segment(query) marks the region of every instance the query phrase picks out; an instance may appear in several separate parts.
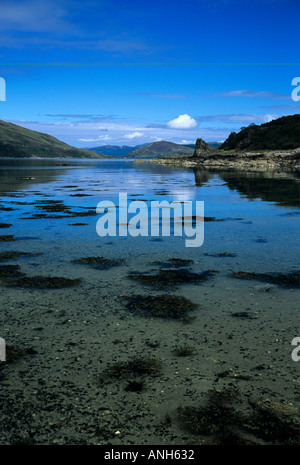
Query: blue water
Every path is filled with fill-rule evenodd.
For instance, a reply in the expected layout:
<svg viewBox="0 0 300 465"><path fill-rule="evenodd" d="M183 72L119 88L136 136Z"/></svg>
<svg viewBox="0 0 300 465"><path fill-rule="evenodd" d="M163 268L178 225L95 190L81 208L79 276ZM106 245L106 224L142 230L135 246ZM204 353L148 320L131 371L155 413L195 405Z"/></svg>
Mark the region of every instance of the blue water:
<svg viewBox="0 0 300 465"><path fill-rule="evenodd" d="M38 241L55 256L60 247L65 247L69 255L75 243L83 255L87 245L96 247L112 243L115 247L106 249L109 254L120 253L118 244L138 260L140 250L159 255L174 253L188 257L223 252L235 253L236 257L231 259L231 267L235 264L256 272L287 272L298 268L300 244L299 225L299 181L295 175L287 174L285 178L275 174L206 171L195 173L190 169L171 168L149 163L136 163L132 161L106 160L65 161L57 160L2 161L1 189L5 195L1 199L2 206L12 206L18 210L1 213L2 221L14 223L8 232L19 238L38 237ZM184 232L182 237L172 237L161 237L163 245L149 237L99 237L96 232L96 226L99 216L53 219L26 219L33 214L44 212L32 204L45 200L60 200L73 211L95 210L99 201L109 201L118 206L120 192L127 193L128 203L135 200L145 201L150 211L150 201L155 200L173 202L192 201L194 215L196 201L204 201L204 215L224 221L204 222L204 243L200 248L186 248ZM69 223L88 223L81 227L71 227ZM35 177L30 180L17 179L26 176ZM30 247L35 247L34 241L30 241ZM57 166L60 162L69 166ZM53 248L54 241L59 247ZM53 213L60 216L64 213ZM78 194L86 195L79 198ZM244 191L240 188L245 185Z"/></svg>

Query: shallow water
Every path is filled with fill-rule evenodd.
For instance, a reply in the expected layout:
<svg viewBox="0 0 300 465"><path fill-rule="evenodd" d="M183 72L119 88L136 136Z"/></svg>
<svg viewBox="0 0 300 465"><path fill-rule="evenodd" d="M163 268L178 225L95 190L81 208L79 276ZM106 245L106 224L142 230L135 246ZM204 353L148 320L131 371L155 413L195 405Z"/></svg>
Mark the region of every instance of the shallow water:
<svg viewBox="0 0 300 465"><path fill-rule="evenodd" d="M66 414L54 408L41 411L29 429L28 420L19 420L19 428L12 428L0 439L2 443L28 439L28 430L32 427L31 440L36 443L101 443L162 444L167 442L184 444L191 437L176 423L176 408L183 403L189 405L201 400L210 388L237 384L246 400L253 393L272 397L278 401L299 405L299 364L291 359L292 338L299 336L298 313L299 290L261 281L232 278L231 274L238 271L287 274L299 270L299 174L184 169L130 161L108 160L2 160L0 166L1 222L13 225L0 230L0 235L14 235L15 241L0 242L0 252L13 251L43 253L34 257L21 257L2 264L19 264L22 272L29 276L43 275L83 279L79 286L61 289L44 289L0 287L0 334L9 346L34 347L37 354L4 367L8 382L2 384L0 394L10 398L32 398L37 391L42 397L53 384L60 402L66 402L66 381L75 397L70 400L73 410L78 401L75 393L81 392L82 412L78 411L66 421ZM220 221L204 222L204 244L199 248L186 248L185 237L131 237L99 237L95 231L99 215L71 217L72 212L95 211L99 201L111 201L118 205L119 192L127 193L128 201L143 200L149 207L152 200L204 202L204 215ZM113 360L124 360L136 353L152 355L163 360L164 369L159 379L147 379L147 389L139 394L126 391L124 381L99 385L98 379L102 370ZM186 297L200 306L193 315L197 317L188 324L127 313L122 295L159 295L164 293ZM161 269L154 261L167 262L171 257L194 260L186 268L197 273L212 269L217 272L201 284L187 283L162 291L128 278L128 274ZM71 263L75 258L101 256L109 259L122 258L120 265L101 271L87 265ZM82 429L87 412L95 417L101 403L110 413L100 434L92 420L90 428ZM262 364L265 369L251 376L252 381L225 379L217 379L216 374L226 369L248 374ZM38 207L44 201L62 201L68 212L46 212ZM192 357L175 357L174 348L178 345L191 344L197 354ZM232 317L232 312L250 312L255 318L246 320ZM34 218L38 214L67 216L63 218ZM140 419L129 417L138 404L140 409ZM174 419L169 427L163 426L166 413ZM159 340L158 346L146 345L149 340ZM27 412L29 406L21 403L20 409ZM217 256L225 252L234 256ZM50 427L62 421L61 426Z"/></svg>

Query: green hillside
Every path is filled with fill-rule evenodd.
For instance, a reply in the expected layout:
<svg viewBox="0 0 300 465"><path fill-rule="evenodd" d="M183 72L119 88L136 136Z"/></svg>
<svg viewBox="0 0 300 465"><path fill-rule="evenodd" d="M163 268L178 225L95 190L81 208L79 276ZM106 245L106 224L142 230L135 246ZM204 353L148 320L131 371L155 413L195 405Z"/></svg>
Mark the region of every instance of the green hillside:
<svg viewBox="0 0 300 465"><path fill-rule="evenodd" d="M130 152L126 157L135 158L156 158L164 156L168 156L178 154L178 155L187 154L191 154L195 151L193 149L187 146L165 141L157 141L159 142L154 142L135 150Z"/></svg>
<svg viewBox="0 0 300 465"><path fill-rule="evenodd" d="M0 158L106 158L105 155L95 153L88 150L79 149L62 142L54 137L44 133L33 131L17 125L0 120Z"/></svg>
<svg viewBox="0 0 300 465"><path fill-rule="evenodd" d="M224 143L219 148L222 150L235 150L239 151L246 150L250 151L257 150L285 150L294 149L300 147L300 114L294 114L296 115L282 117L260 125L251 124L247 127L241 129L238 133L232 132Z"/></svg>

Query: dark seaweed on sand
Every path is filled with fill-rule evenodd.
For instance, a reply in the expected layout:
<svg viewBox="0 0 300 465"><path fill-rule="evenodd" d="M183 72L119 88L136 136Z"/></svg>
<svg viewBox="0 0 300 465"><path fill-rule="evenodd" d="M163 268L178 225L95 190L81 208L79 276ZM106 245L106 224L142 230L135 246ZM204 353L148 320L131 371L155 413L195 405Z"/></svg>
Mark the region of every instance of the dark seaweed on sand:
<svg viewBox="0 0 300 465"><path fill-rule="evenodd" d="M20 272L20 266L18 265L1 265L0 268L0 278L7 278L24 276L24 273Z"/></svg>
<svg viewBox="0 0 300 465"><path fill-rule="evenodd" d="M214 276L215 270L208 270L201 273L190 272L189 270L183 269L178 270L174 269L159 270L156 274L133 273L126 276L131 279L139 280L142 284L151 285L156 288L161 289L178 285L182 284L193 283L200 283Z"/></svg>
<svg viewBox="0 0 300 465"><path fill-rule="evenodd" d="M144 390L145 382L142 380L138 381L132 380L134 381L129 381L125 388L125 391L130 392L140 392Z"/></svg>
<svg viewBox="0 0 300 465"><path fill-rule="evenodd" d="M15 346L7 346L6 349L6 359L5 363L11 363L16 361L22 357L26 355L32 355L37 354L35 350L31 348L22 348Z"/></svg>
<svg viewBox="0 0 300 465"><path fill-rule="evenodd" d="M248 272L240 271L232 274L232 276L237 278L250 280L251 279L262 281L274 284L280 285L284 287L300 287L300 272L293 272L285 274L279 273L262 273Z"/></svg>
<svg viewBox="0 0 300 465"><path fill-rule="evenodd" d="M214 253L210 254L208 253L204 253L205 256L220 257L235 257L236 255L236 253L233 253L225 251L226 252Z"/></svg>
<svg viewBox="0 0 300 465"><path fill-rule="evenodd" d="M125 297L128 301L126 308L133 312L145 316L156 317L168 319L189 320L188 312L198 307L198 305L181 296L176 296L164 295L158 296L136 295L132 297Z"/></svg>
<svg viewBox="0 0 300 465"><path fill-rule="evenodd" d="M117 378L125 378L129 376L136 375L149 375L154 374L160 369L161 365L161 360L147 357L133 357L130 361L115 363L106 369L103 374L110 377Z"/></svg>
<svg viewBox="0 0 300 465"><path fill-rule="evenodd" d="M177 356L182 357L195 355L195 352L193 348L189 346L183 345L185 346L180 346L176 347L175 351L174 351Z"/></svg>
<svg viewBox="0 0 300 465"><path fill-rule="evenodd" d="M177 267L181 267L189 265L194 264L194 261L190 259L174 258L170 258L167 262L159 261L150 262L151 264L155 264L160 265L166 267L171 267L169 266Z"/></svg>
<svg viewBox="0 0 300 465"><path fill-rule="evenodd" d="M88 223L70 223L67 225L74 226L81 226L88 225Z"/></svg>
<svg viewBox="0 0 300 465"><path fill-rule="evenodd" d="M42 255L42 253L30 253L15 251L9 251L1 253L0 254L0 262L1 262L17 258L22 257L31 257L35 256Z"/></svg>
<svg viewBox="0 0 300 465"><path fill-rule="evenodd" d="M234 426L240 427L241 419L230 403L236 394L232 391L228 390L220 391L214 390L209 393L209 398L207 404L202 407L186 406L177 408L180 419L185 427L196 435L202 434L217 437L220 443L227 443L227 437L230 433L231 428Z"/></svg>
<svg viewBox="0 0 300 465"><path fill-rule="evenodd" d="M97 269L104 269L115 266L119 265L125 260L123 259L108 259L104 257L100 256L97 256L93 257L85 257L78 259L76 259L72 260L72 263L81 264L85 264L90 265Z"/></svg>
<svg viewBox="0 0 300 465"><path fill-rule="evenodd" d="M0 210L3 211L12 211L17 210L15 208L9 207L0 206Z"/></svg>
<svg viewBox="0 0 300 465"><path fill-rule="evenodd" d="M41 288L45 289L46 288L50 289L61 288L72 286L78 284L83 280L79 279L72 279L61 277L40 276L30 277L24 277L12 280L3 280L2 283L7 286L12 286L30 288Z"/></svg>
<svg viewBox="0 0 300 465"><path fill-rule="evenodd" d="M57 212L70 213L70 207L65 206L63 202L59 200L47 200L45 201L41 201L37 202L36 207L48 213L51 212L59 213Z"/></svg>
<svg viewBox="0 0 300 465"><path fill-rule="evenodd" d="M71 212L73 213L69 216L72 217L81 217L92 216L96 216L97 214L97 212L93 210L88 210L84 212Z"/></svg>
<svg viewBox="0 0 300 465"><path fill-rule="evenodd" d="M204 442L200 440L198 444L239 445L253 445L270 444L295 445L299 444L299 420L298 411L295 407L271 401L268 399L249 400L253 410L248 414L241 413L238 403L239 397L239 393L236 389L230 390L229 389L221 390L214 389L210 391L207 403L202 406L191 406L179 407L177 410L179 417L185 427L195 435L201 435L209 437L208 441Z"/></svg>
<svg viewBox="0 0 300 465"><path fill-rule="evenodd" d="M0 242L14 241L17 239L14 239L14 235L0 235Z"/></svg>
<svg viewBox="0 0 300 465"><path fill-rule="evenodd" d="M40 210L40 213L33 213L32 215L25 218L19 218L22 219L47 219L45 218L51 219L68 218L89 216L93 216L97 215L96 210L91 210L89 209L85 211L77 212L72 211L70 206L66 206L61 200L42 200L35 203L36 208ZM85 207L79 207L82 208L87 208Z"/></svg>

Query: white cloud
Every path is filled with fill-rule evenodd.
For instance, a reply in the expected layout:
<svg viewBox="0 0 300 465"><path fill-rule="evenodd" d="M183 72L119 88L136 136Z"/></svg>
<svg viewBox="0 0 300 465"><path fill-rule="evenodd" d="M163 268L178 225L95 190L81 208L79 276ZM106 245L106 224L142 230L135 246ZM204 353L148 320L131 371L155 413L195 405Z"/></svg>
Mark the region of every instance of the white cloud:
<svg viewBox="0 0 300 465"><path fill-rule="evenodd" d="M282 99L291 99L290 95L283 94L267 91L263 91L243 90L232 90L234 91L225 92L221 92L213 95L216 97L249 97L251 98L256 97L261 98Z"/></svg>
<svg viewBox="0 0 300 465"><path fill-rule="evenodd" d="M107 135L101 135L97 137L99 138L82 138L78 139L79 141L88 142L94 142L109 140L112 138L106 134Z"/></svg>
<svg viewBox="0 0 300 465"><path fill-rule="evenodd" d="M173 129L189 129L193 128L197 126L197 123L195 119L186 114L182 115L180 115L176 118L172 120L167 123L167 127Z"/></svg>
<svg viewBox="0 0 300 465"><path fill-rule="evenodd" d="M220 121L227 123L231 123L235 124L240 123L254 123L259 124L271 121L271 120L279 117L279 115L274 113L275 114L264 114L260 115L252 113L254 114L227 114L209 115L201 116L197 117L198 122L200 123Z"/></svg>
<svg viewBox="0 0 300 465"><path fill-rule="evenodd" d="M192 140L188 140L182 139L184 140L181 140L180 144L192 144L196 141Z"/></svg>
<svg viewBox="0 0 300 465"><path fill-rule="evenodd" d="M133 139L138 138L143 136L143 133L139 132L132 132L134 133L130 133L123 136L127 139L131 139L129 140Z"/></svg>

